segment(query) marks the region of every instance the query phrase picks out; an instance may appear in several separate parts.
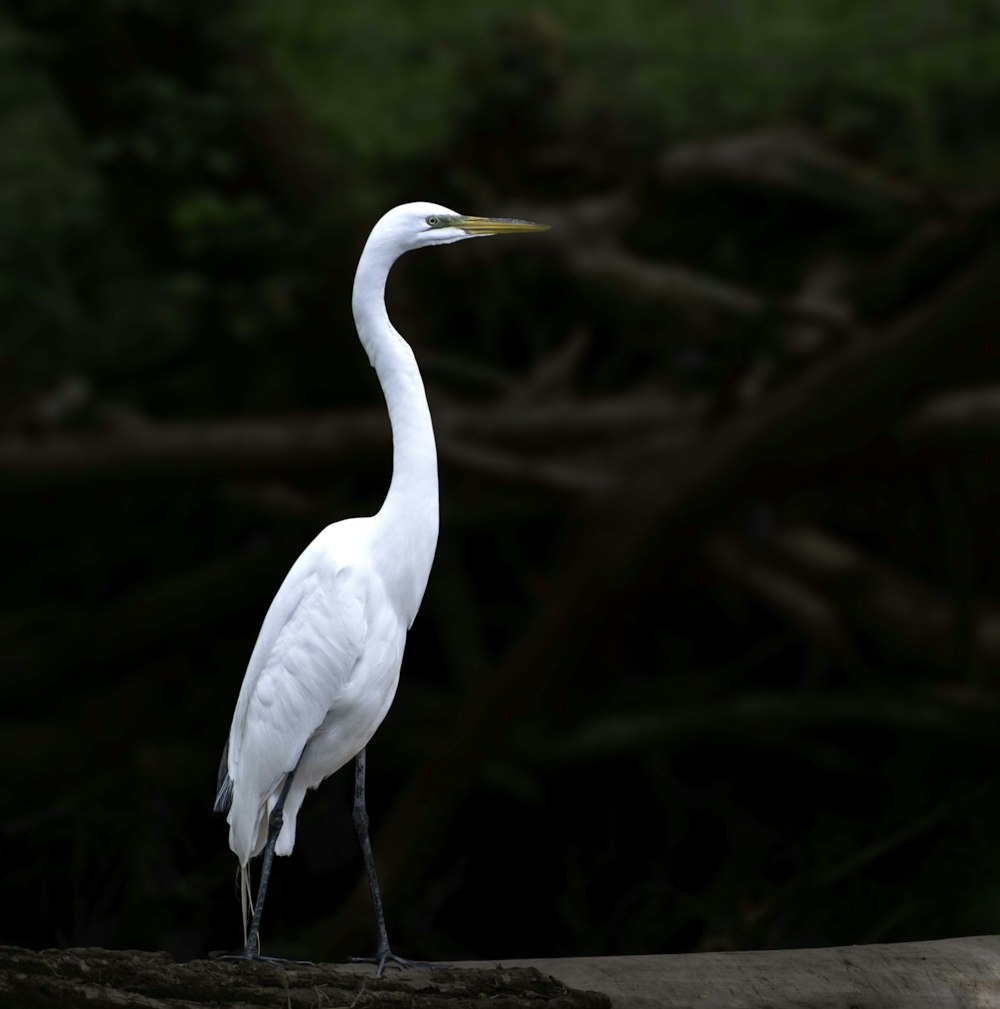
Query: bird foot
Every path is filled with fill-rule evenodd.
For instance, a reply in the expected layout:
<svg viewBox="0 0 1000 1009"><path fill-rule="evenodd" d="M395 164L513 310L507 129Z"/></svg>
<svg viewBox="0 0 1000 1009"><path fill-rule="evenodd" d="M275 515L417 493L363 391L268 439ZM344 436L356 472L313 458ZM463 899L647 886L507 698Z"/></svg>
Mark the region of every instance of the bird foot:
<svg viewBox="0 0 1000 1009"><path fill-rule="evenodd" d="M312 961L290 959L263 955L259 953L249 953L245 950L217 954L213 959L226 960L235 960L267 963L285 967L290 966L316 966Z"/></svg>
<svg viewBox="0 0 1000 1009"><path fill-rule="evenodd" d="M393 953L387 948L372 956L350 957L350 963L371 964L377 966L376 976L382 976L387 963L391 962L401 969L407 969L426 968L433 969L437 966L428 962L409 960Z"/></svg>

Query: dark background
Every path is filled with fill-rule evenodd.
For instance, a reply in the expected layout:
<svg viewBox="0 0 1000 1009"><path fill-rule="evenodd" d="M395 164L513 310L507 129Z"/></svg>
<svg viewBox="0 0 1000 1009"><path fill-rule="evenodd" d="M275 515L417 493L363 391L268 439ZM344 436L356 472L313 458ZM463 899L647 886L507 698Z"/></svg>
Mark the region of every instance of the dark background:
<svg viewBox="0 0 1000 1009"><path fill-rule="evenodd" d="M320 3L313 0L14 0L1 8L0 443L0 757L3 763L0 943L152 948L191 957L241 941L235 872L224 820L211 814L217 763L257 628L284 571L327 521L377 510L391 473L388 428L378 387L354 335L348 302L355 263L370 225L392 204L424 198L473 214L530 216L554 225L548 235L469 243L404 258L390 281L390 313L423 364L441 455L442 533L434 573L409 644L396 704L369 749L369 806L396 951L425 958L579 955L880 942L991 932L1000 929L1000 580L998 576L1000 377L997 171L1000 166L1000 9L995 2L549 3ZM294 856L278 861L263 930L263 951L327 960L371 950L373 932L343 772L305 802Z"/></svg>

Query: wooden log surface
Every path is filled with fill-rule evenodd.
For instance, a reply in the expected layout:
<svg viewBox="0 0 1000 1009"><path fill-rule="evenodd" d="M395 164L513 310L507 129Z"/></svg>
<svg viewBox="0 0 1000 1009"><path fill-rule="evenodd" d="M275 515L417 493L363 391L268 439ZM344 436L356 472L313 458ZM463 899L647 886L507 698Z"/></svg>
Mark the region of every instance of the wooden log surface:
<svg viewBox="0 0 1000 1009"><path fill-rule="evenodd" d="M810 949L503 961L504 967L532 966L572 988L607 994L614 1009L868 1009L995 1009L1000 1006L1000 935L919 942Z"/></svg>
<svg viewBox="0 0 1000 1009"><path fill-rule="evenodd" d="M372 966L208 959L177 963L167 953L93 948L36 951L0 945L0 1009L120 1009L125 1006L146 1009L238 1009L266 1006L276 1009L383 1009L607 1009L610 1003L605 995L574 991L536 969L523 967L507 968L494 963L465 968L445 967L402 971L389 967L383 977L376 977Z"/></svg>
<svg viewBox="0 0 1000 1009"><path fill-rule="evenodd" d="M371 966L354 965L249 963L227 960L201 960L177 964L167 954L91 949L34 951L0 946L0 1006L88 1006L92 1009L125 1006L180 1009L208 1006L328 1006L472 1009L516 1009L523 1006L553 1009L862 1009L994 1009L1000 1005L1000 935L908 943L792 950L465 962L432 970L387 971L384 978L375 978Z"/></svg>

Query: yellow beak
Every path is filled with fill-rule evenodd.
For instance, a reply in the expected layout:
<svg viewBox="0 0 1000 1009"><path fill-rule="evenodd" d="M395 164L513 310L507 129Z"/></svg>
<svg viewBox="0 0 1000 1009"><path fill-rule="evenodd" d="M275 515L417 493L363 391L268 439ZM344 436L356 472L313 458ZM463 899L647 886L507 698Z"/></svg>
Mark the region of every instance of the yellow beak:
<svg viewBox="0 0 1000 1009"><path fill-rule="evenodd" d="M549 229L549 225L514 219L505 219L470 216L461 216L456 219L451 226L460 228L470 235L485 235L536 232L544 231Z"/></svg>

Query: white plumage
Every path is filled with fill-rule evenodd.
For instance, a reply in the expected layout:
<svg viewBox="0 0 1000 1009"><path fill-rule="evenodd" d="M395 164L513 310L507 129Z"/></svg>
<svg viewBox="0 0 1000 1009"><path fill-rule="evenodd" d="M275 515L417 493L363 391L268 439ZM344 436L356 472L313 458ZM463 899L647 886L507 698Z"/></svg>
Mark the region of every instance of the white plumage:
<svg viewBox="0 0 1000 1009"><path fill-rule="evenodd" d="M386 592L371 557L371 520L351 520L328 527L307 549L290 571L267 616L240 694L230 738L228 771L234 786L229 816L231 846L243 866L264 848L268 819L287 772L299 765L283 809L284 823L275 848L276 855L289 855L294 847L296 815L306 792L348 762L366 745L388 710L397 685L407 625L387 603Z"/></svg>
<svg viewBox="0 0 1000 1009"><path fill-rule="evenodd" d="M411 203L387 212L374 227L362 253L356 273L352 304L359 337L383 388L393 433L393 474L387 497L376 516L339 521L323 530L292 566L267 612L245 674L224 755L216 807L229 813L230 844L245 874L248 862L269 844L269 820L275 811L281 827L271 845L275 854L288 855L294 848L296 817L306 792L361 753L388 712L396 690L407 632L416 615L429 577L438 534L438 486L435 441L423 384L411 349L388 320L384 302L385 282L393 262L405 251L482 235L545 229L528 222L466 217L433 203ZM363 762L359 762L361 821L356 813L379 925L379 971L390 954L373 865L370 860L363 800ZM272 852L266 851L258 907L244 956L257 956L257 929ZM282 810L280 797L291 775Z"/></svg>

